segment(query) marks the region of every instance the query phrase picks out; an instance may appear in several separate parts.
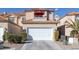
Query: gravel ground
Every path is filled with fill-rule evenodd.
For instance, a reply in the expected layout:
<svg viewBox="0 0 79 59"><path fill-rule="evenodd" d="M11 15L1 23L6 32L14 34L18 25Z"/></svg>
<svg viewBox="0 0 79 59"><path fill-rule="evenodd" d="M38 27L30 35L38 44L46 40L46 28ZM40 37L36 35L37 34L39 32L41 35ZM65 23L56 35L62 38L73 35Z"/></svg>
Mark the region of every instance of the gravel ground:
<svg viewBox="0 0 79 59"><path fill-rule="evenodd" d="M13 43L11 44L7 42L4 42L3 46L6 47L2 49L5 50L17 50L21 49L21 47L25 44L15 44Z"/></svg>
<svg viewBox="0 0 79 59"><path fill-rule="evenodd" d="M64 49L62 50L79 50L79 44L77 44L65 45L63 42L57 41L55 42L62 48Z"/></svg>

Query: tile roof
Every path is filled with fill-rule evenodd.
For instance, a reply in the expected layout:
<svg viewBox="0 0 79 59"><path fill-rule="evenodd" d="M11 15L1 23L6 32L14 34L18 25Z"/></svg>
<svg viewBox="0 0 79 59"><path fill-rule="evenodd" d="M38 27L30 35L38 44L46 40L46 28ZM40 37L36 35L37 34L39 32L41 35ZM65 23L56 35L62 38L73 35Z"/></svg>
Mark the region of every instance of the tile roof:
<svg viewBox="0 0 79 59"><path fill-rule="evenodd" d="M0 14L0 16L4 17L5 18L6 18L11 15L9 14Z"/></svg>
<svg viewBox="0 0 79 59"><path fill-rule="evenodd" d="M79 12L71 12L66 15L79 15Z"/></svg>
<svg viewBox="0 0 79 59"><path fill-rule="evenodd" d="M7 19L5 17L1 16L0 17L0 21L7 21Z"/></svg>
<svg viewBox="0 0 79 59"><path fill-rule="evenodd" d="M71 12L67 14L61 17L60 17L59 21L65 17L66 16L78 15L79 15L79 12Z"/></svg>
<svg viewBox="0 0 79 59"><path fill-rule="evenodd" d="M10 15L14 15L18 17L20 16L24 16L26 14L24 13L10 13Z"/></svg>
<svg viewBox="0 0 79 59"><path fill-rule="evenodd" d="M24 11L23 13L13 13L1 14L0 15L1 16L5 18L6 18L12 15L19 17L20 16L24 16L25 15Z"/></svg>

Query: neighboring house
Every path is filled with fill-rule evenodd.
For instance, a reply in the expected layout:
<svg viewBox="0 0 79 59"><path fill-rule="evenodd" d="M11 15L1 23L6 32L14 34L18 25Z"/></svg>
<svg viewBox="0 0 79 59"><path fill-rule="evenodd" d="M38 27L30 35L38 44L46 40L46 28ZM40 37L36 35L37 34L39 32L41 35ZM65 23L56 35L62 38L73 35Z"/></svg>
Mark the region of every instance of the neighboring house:
<svg viewBox="0 0 79 59"><path fill-rule="evenodd" d="M66 25L66 21L70 22L71 23L69 20L71 19L72 21L79 20L79 12L71 12L69 13L63 17L61 18L60 19L58 24L57 25L57 30L58 30L60 34L60 38L62 38L64 36L65 38L65 36L69 37L70 36L70 32L74 29L70 28L68 28L64 25Z"/></svg>
<svg viewBox="0 0 79 59"><path fill-rule="evenodd" d="M9 16L9 14L5 14L5 15L0 14L0 28L3 28L5 32L6 31L10 33L17 34L19 34L21 32L22 28L22 27L11 21L14 21L11 19L9 19L10 14Z"/></svg>
<svg viewBox="0 0 79 59"><path fill-rule="evenodd" d="M25 30L28 35L27 36L28 39L39 40L53 40L54 42L54 31L56 30L57 26L56 26L58 22L54 19L54 11L42 8L36 8L34 9L25 11L25 16L22 17L24 17L22 21L23 25L22 28L23 26L23 30Z"/></svg>

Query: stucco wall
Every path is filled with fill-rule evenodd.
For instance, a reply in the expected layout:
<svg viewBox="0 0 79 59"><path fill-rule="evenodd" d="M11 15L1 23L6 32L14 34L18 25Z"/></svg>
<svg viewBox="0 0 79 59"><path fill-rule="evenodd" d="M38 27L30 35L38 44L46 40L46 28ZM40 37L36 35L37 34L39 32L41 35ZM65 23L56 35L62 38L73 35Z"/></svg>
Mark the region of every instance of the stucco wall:
<svg viewBox="0 0 79 59"><path fill-rule="evenodd" d="M10 17L14 17L14 23L17 24L18 22L17 16L13 15L9 16Z"/></svg>
<svg viewBox="0 0 79 59"><path fill-rule="evenodd" d="M58 28L56 26L56 24L24 24L23 27L24 30L25 28L27 32L27 28L30 27L52 27L54 29Z"/></svg>
<svg viewBox="0 0 79 59"><path fill-rule="evenodd" d="M54 20L54 15L55 17L54 12L51 12L49 15L49 20Z"/></svg>
<svg viewBox="0 0 79 59"><path fill-rule="evenodd" d="M64 16L64 17L60 19L58 25L56 26L61 26L65 24L65 21L69 21L70 18L72 21L75 21L75 16Z"/></svg>
<svg viewBox="0 0 79 59"><path fill-rule="evenodd" d="M65 25L65 20L66 21L69 21L71 23L69 20L70 19L73 21L75 21L75 16L67 16L63 17L61 20L60 18L60 23L57 24L57 27L64 25ZM70 32L74 29L71 28L68 28L65 26L65 34L66 36L70 36Z"/></svg>
<svg viewBox="0 0 79 59"><path fill-rule="evenodd" d="M34 12L32 11L30 12L26 12L26 20L34 19Z"/></svg>
<svg viewBox="0 0 79 59"><path fill-rule="evenodd" d="M19 34L21 32L22 28L17 25L10 23L8 23L8 32L15 34Z"/></svg>
<svg viewBox="0 0 79 59"><path fill-rule="evenodd" d="M26 20L31 20L32 19L34 21L47 21L47 11L45 11L45 13L42 18L36 18L34 15L34 11L30 11L32 12L26 12ZM51 12L49 15L49 20L53 20L54 18L54 12Z"/></svg>
<svg viewBox="0 0 79 59"><path fill-rule="evenodd" d="M19 18L18 19L18 24L19 26L23 26L22 19L22 17L21 17Z"/></svg>
<svg viewBox="0 0 79 59"><path fill-rule="evenodd" d="M5 28L8 29L8 23L4 22L0 22L0 27L4 28L5 30Z"/></svg>

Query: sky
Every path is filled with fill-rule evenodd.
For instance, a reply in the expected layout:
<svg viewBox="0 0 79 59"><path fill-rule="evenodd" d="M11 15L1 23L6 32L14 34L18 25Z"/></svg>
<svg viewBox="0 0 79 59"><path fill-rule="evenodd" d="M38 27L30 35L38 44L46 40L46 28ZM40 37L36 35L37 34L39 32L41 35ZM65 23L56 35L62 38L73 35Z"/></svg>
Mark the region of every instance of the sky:
<svg viewBox="0 0 79 59"><path fill-rule="evenodd" d="M66 14L70 12L79 12L79 8L51 8L49 9L54 10L56 15L60 16L60 17L65 15ZM25 10L30 10L32 8L0 8L0 13L6 12L10 13L23 12Z"/></svg>

